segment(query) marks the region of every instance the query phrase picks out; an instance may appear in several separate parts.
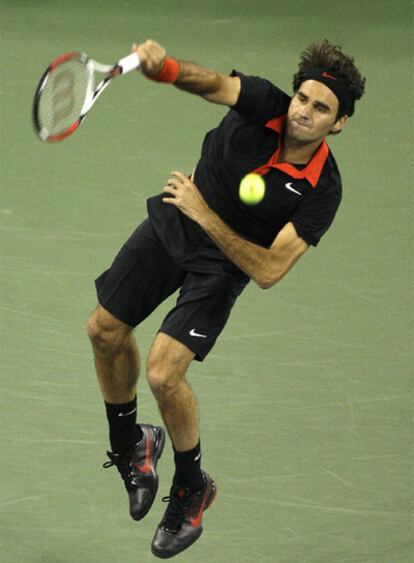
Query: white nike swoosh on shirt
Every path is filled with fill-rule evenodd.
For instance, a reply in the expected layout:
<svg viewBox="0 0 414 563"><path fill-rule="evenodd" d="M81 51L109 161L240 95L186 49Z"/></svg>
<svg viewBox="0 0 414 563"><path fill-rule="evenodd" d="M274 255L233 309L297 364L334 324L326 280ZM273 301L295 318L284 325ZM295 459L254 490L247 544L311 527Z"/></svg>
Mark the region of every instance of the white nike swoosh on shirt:
<svg viewBox="0 0 414 563"><path fill-rule="evenodd" d="M303 194L292 187L292 183L290 182L289 182L285 184L285 187L289 190L299 195L301 195Z"/></svg>
<svg viewBox="0 0 414 563"><path fill-rule="evenodd" d="M195 329L191 329L189 332L190 335L195 337L206 338L207 338L207 335L201 334L196 332Z"/></svg>

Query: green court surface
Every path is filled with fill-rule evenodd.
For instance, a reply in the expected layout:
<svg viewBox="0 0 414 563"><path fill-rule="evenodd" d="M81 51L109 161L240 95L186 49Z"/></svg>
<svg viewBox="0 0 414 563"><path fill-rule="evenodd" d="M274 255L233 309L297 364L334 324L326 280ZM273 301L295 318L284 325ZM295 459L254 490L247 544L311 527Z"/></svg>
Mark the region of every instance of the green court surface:
<svg viewBox="0 0 414 563"><path fill-rule="evenodd" d="M352 54L367 80L367 92L342 134L329 140L343 176L344 200L334 225L316 249L311 249L280 284L265 292L251 284L241 297L224 332L205 363L192 365L189 377L200 403L204 467L216 478L219 490L217 501L205 515L203 537L189 550L175 559L184 563L407 563L413 561L412 426L412 210L412 4L408 0L292 1L267 0L73 1L2 0L1 20L1 254L0 563L145 563L155 561L149 545L165 506L160 499L168 493L173 468L170 444L160 462L160 490L151 512L141 524L129 520L124 492L115 470L102 471L107 445L106 421L84 324L96 301L93 279L108 266L121 244L146 214L146 198L160 191L172 168L189 172L197 161L204 133L216 125L226 110L165 85L153 84L136 72L115 82L103 95L78 133L58 146L46 145L36 139L31 126L31 101L38 78L54 55L77 48L108 64L129 53L131 43L154 37L173 55L227 72L233 69L265 76L289 92L301 49L326 37ZM144 358L166 312L175 300L171 298L135 332ZM140 420L159 422L158 410L143 375L139 388Z"/></svg>

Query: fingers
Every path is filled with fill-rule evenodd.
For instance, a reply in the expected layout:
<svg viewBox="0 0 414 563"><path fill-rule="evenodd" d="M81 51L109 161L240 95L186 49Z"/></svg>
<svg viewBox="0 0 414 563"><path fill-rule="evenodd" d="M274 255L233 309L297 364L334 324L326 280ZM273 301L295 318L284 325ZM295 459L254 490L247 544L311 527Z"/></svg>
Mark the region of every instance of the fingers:
<svg viewBox="0 0 414 563"><path fill-rule="evenodd" d="M133 44L132 51L137 53L140 59L140 70L146 75L151 77L157 75L160 71L164 63L166 55L165 49L158 43L152 40L147 40L141 44Z"/></svg>
<svg viewBox="0 0 414 563"><path fill-rule="evenodd" d="M176 189L180 187L181 186L188 186L192 184L191 180L188 177L188 176L181 172L177 171L173 171L171 172L172 176L168 179L167 184L167 186L172 186Z"/></svg>
<svg viewBox="0 0 414 563"><path fill-rule="evenodd" d="M172 171L171 175L162 191L172 196L174 196L162 200L170 203L174 202L176 205L183 198L179 196L184 195L183 188L187 189L193 184L186 174L178 171Z"/></svg>
<svg viewBox="0 0 414 563"><path fill-rule="evenodd" d="M193 183L189 177L185 174L183 172L177 171L173 171L171 172L172 176L168 181L167 183L170 183L176 186L182 185L186 186L190 186L194 184Z"/></svg>
<svg viewBox="0 0 414 563"><path fill-rule="evenodd" d="M162 200L163 202L174 205L174 206L191 219L197 221L208 209L207 205L196 185L187 175L179 171L173 171L163 190L166 196Z"/></svg>
<svg viewBox="0 0 414 563"><path fill-rule="evenodd" d="M163 192L168 193L175 196L176 194L176 188L174 186L170 185L167 185L163 188Z"/></svg>
<svg viewBox="0 0 414 563"><path fill-rule="evenodd" d="M188 181L188 176L185 174L179 171L172 171L171 174L176 177L182 182Z"/></svg>
<svg viewBox="0 0 414 563"><path fill-rule="evenodd" d="M171 197L165 197L161 200L166 203L172 203L176 205L177 190L178 184L178 180L175 178L170 178L167 182L166 186L164 186L163 191L165 193L169 195Z"/></svg>
<svg viewBox="0 0 414 563"><path fill-rule="evenodd" d="M163 192L170 194L175 198L177 195L177 191L178 187L182 185L180 181L177 177L172 177L170 178L169 178L166 184L163 189ZM171 198L169 198L170 200L171 202Z"/></svg>

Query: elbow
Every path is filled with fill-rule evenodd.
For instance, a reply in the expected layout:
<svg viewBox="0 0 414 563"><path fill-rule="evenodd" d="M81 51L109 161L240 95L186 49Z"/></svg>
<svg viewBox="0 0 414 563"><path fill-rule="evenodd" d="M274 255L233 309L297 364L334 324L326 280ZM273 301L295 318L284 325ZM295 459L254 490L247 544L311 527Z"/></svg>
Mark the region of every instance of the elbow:
<svg viewBox="0 0 414 563"><path fill-rule="evenodd" d="M262 282L256 281L257 285L262 289L269 289L274 286L277 282L276 281L270 282Z"/></svg>
<svg viewBox="0 0 414 563"><path fill-rule="evenodd" d="M275 285L280 280L282 276L263 276L255 277L254 280L258 287L262 289L269 289Z"/></svg>
<svg viewBox="0 0 414 563"><path fill-rule="evenodd" d="M273 267L268 269L264 269L256 275L253 279L256 284L262 289L269 289L275 285L283 278L287 271L277 265L273 264Z"/></svg>

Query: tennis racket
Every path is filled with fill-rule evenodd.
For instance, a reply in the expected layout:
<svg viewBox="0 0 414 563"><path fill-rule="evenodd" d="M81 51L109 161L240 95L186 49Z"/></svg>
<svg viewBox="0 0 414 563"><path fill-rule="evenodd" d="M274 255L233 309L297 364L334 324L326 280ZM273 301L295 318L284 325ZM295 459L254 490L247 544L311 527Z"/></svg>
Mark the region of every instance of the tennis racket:
<svg viewBox="0 0 414 563"><path fill-rule="evenodd" d="M104 65L96 62L83 53L73 51L65 53L54 59L43 74L37 87L33 103L33 120L35 129L40 139L47 142L58 142L65 139L77 130L98 98L114 78L139 67L140 62L138 54L133 53L121 59L114 65Z"/></svg>

